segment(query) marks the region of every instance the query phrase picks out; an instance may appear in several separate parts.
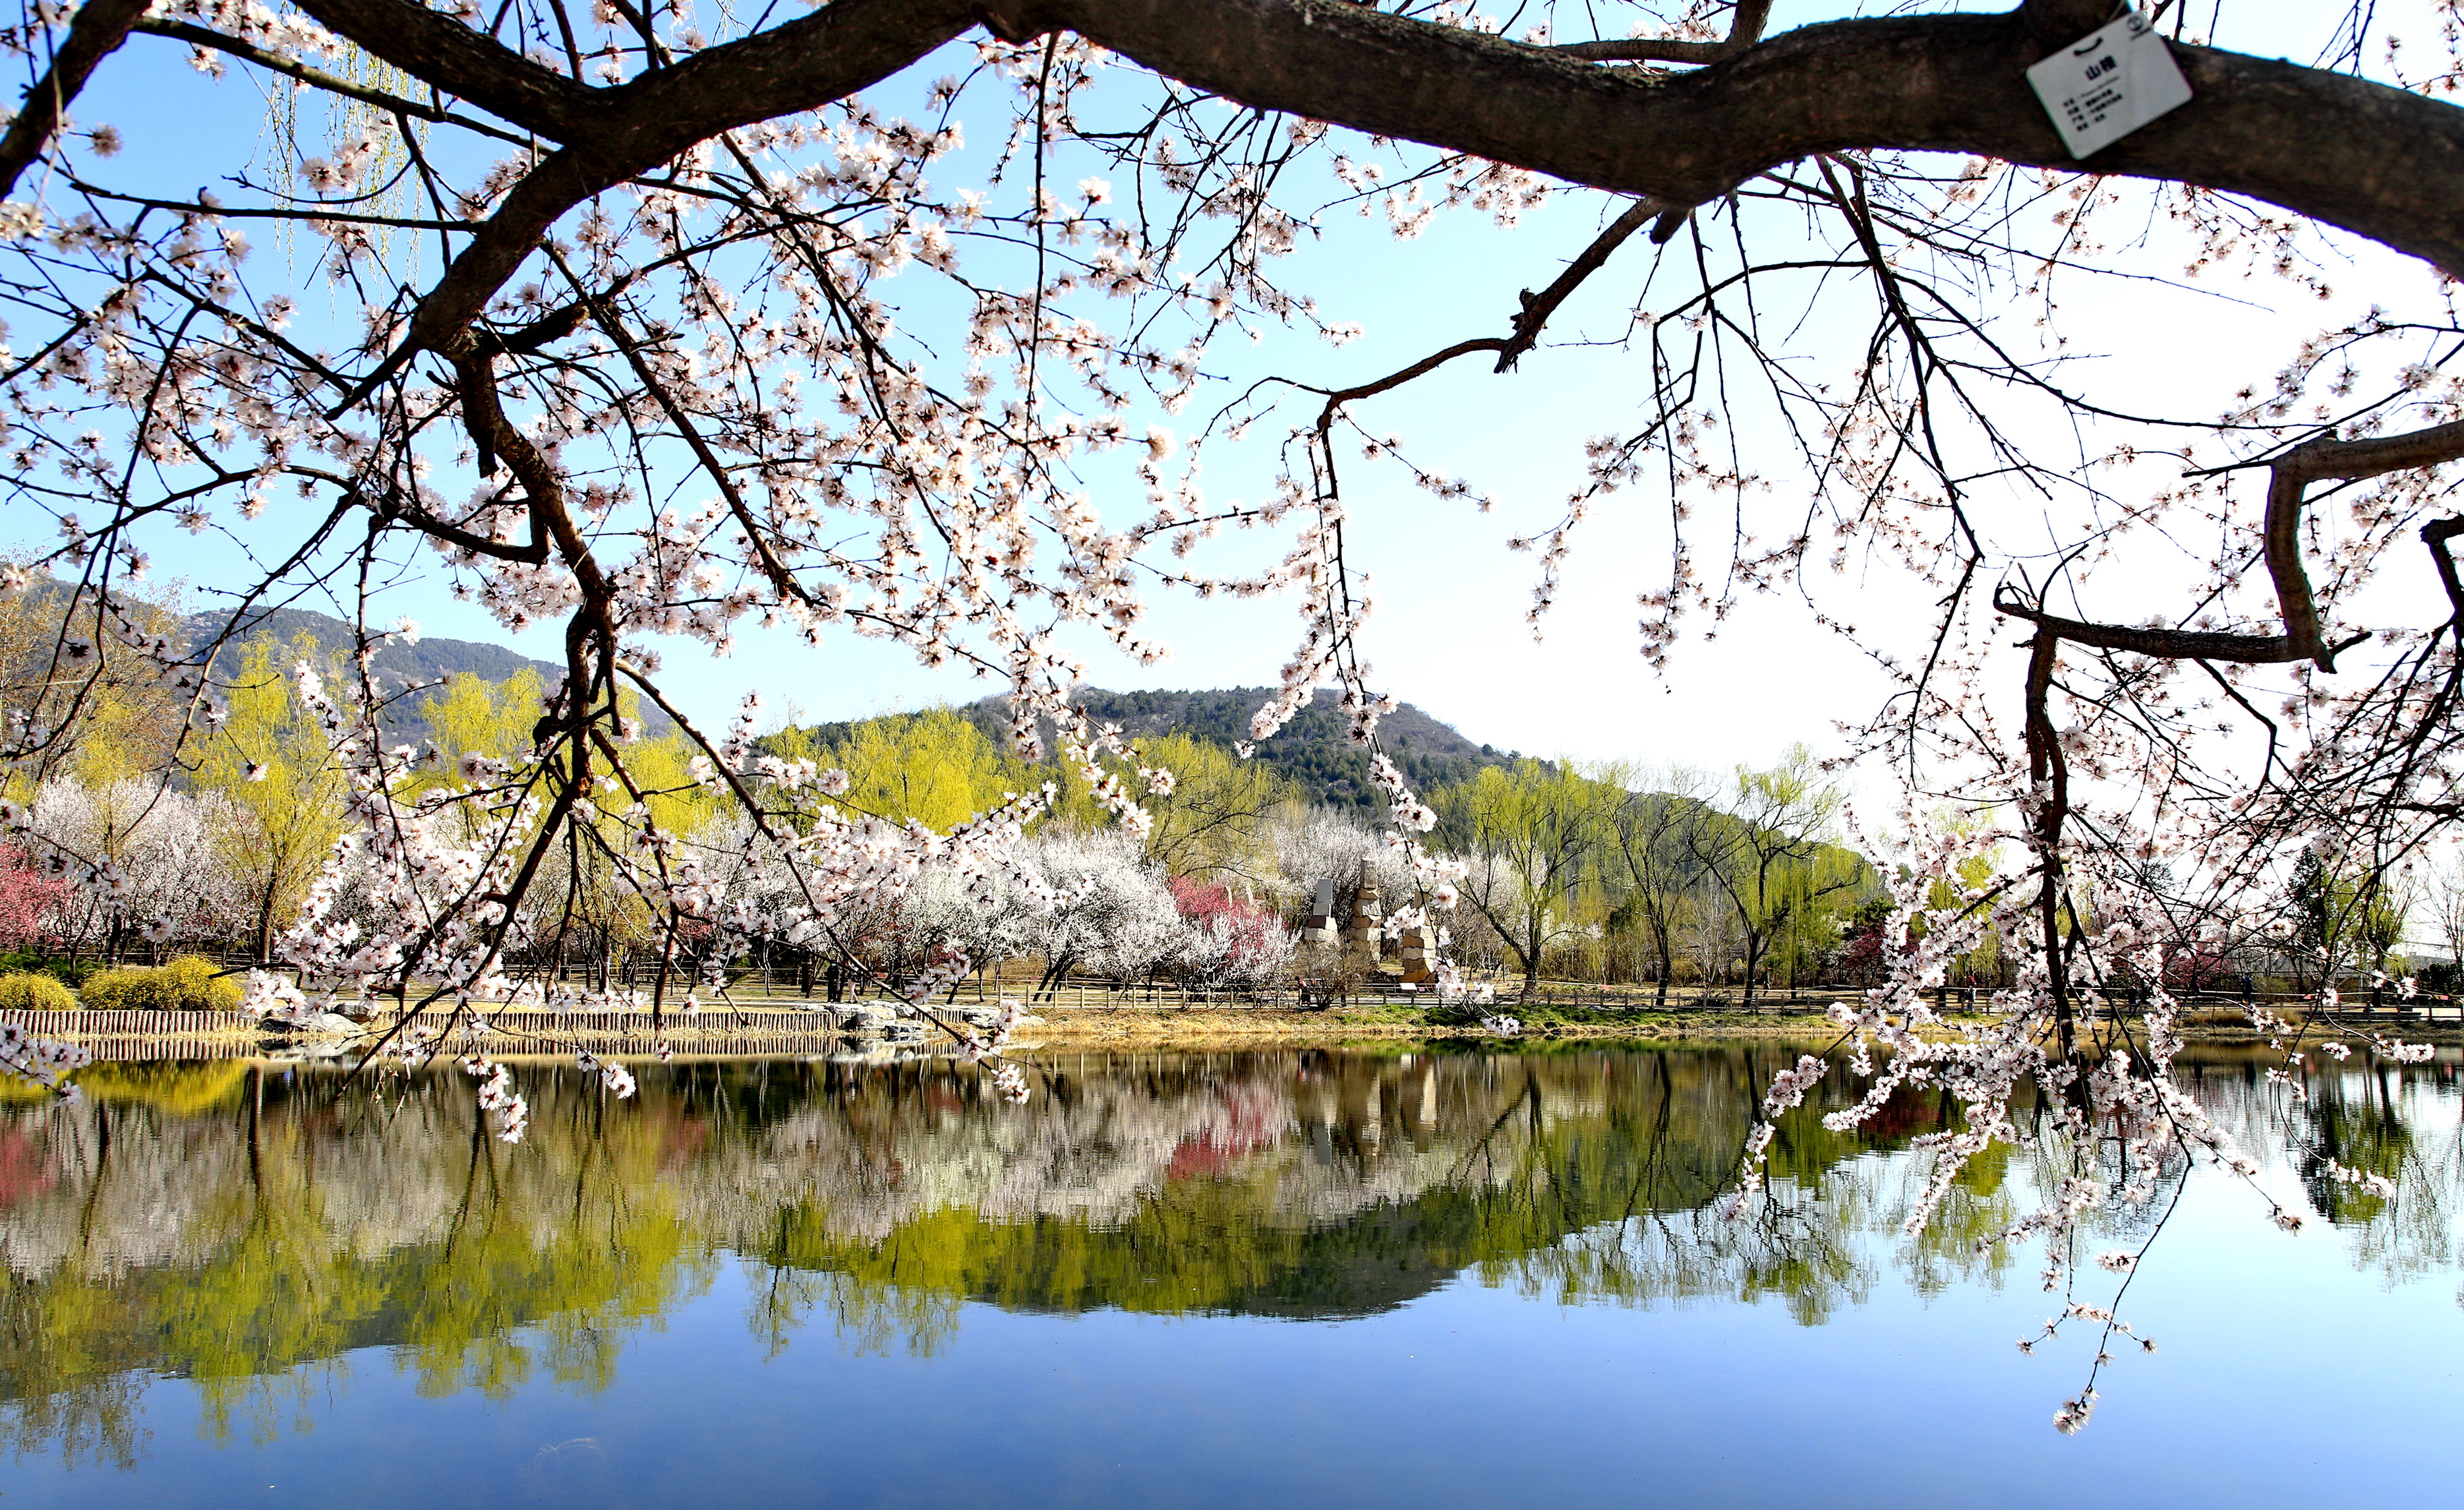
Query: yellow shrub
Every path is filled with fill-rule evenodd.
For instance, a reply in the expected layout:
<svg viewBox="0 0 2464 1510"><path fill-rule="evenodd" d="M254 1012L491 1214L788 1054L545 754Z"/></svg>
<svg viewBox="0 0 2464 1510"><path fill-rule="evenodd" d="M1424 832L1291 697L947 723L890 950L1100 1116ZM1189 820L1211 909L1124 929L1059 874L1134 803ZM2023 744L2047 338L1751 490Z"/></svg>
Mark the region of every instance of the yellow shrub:
<svg viewBox="0 0 2464 1510"><path fill-rule="evenodd" d="M62 983L46 974L17 972L0 975L0 1010L58 1011L75 1010L78 1000Z"/></svg>
<svg viewBox="0 0 2464 1510"><path fill-rule="evenodd" d="M99 972L89 979L81 992L84 1007L93 1010L235 1010L243 994L235 981L218 975L212 963L197 956L181 956L162 967L127 966Z"/></svg>

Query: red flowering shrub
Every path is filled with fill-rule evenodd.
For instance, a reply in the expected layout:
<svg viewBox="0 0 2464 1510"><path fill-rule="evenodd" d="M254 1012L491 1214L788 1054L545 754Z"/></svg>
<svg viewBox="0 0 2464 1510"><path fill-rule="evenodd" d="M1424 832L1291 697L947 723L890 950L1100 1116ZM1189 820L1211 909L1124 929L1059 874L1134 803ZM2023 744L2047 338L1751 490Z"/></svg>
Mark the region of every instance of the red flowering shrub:
<svg viewBox="0 0 2464 1510"><path fill-rule="evenodd" d="M0 846L0 951L23 948L47 941L54 929L57 908L69 889L66 878L47 876L37 862L20 846Z"/></svg>
<svg viewBox="0 0 2464 1510"><path fill-rule="evenodd" d="M1235 896L1227 885L1174 877L1166 882L1181 917L1224 940L1232 960L1243 963L1281 958L1286 951L1279 944L1284 930L1281 918L1274 909Z"/></svg>

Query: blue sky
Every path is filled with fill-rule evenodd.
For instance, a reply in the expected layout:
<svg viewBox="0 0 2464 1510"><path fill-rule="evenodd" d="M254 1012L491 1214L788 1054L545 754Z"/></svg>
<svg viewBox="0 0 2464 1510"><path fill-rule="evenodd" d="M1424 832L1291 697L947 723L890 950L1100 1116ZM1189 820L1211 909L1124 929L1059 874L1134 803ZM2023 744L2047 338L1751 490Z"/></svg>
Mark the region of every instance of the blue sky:
<svg viewBox="0 0 2464 1510"><path fill-rule="evenodd" d="M1585 439L1635 426L1645 370L1639 356L1609 344L1539 350L1505 376L1472 358L1354 410L1372 433L1397 433L1418 463L1469 478L1500 500L1486 517L1408 487L1395 471L1346 459L1354 557L1375 575L1379 607L1365 648L1380 685L1482 741L1539 753L1726 765L1768 761L1791 740L1834 746L1833 723L1870 713L1887 689L1855 647L1815 627L1811 611L1787 592L1752 599L1713 643L1689 635L1668 677L1652 676L1636 653L1634 594L1664 581L1669 534L1665 499L1643 489L1623 494L1585 527L1541 645L1522 622L1539 566L1503 544L1553 519L1581 476ZM1599 199L1569 194L1505 233L1466 210L1415 242L1395 242L1379 221L1330 212L1322 238L1289 260L1283 280L1317 295L1329 320L1359 322L1366 336L1342 349L1280 336L1244 357L1329 386L1375 377L1461 338L1504 333L1518 289L1543 286L1598 226ZM2188 300L2158 284L2075 286L2060 316L2101 401L2213 412L2241 383L2266 380L2297 342L2330 318L2424 276L2414 264L2363 252L2335 301L2303 308L2290 290L2262 281ZM672 685L687 710L719 723L748 689L809 718L833 719L982 696L992 684L922 668L896 647L838 634L820 652L749 629L725 659L685 645L665 647ZM177 186L229 170L235 133L261 128L261 109L239 70L216 86L187 69L183 46L141 35L105 71L79 119L119 125L129 144L116 170L138 166ZM1111 687L1199 687L1273 682L1298 631L1290 601L1197 603L1158 594L1154 624L1175 657L1151 669L1092 653L1089 680ZM409 614L430 634L495 640L553 658L554 627L514 636L423 575L389 590L384 615ZM1653 257L1637 239L1557 315L1551 341L1616 338ZM1849 582L1817 585L1870 638L1912 633L1924 607L1893 572L1858 563ZM156 543L159 574L210 589L242 576L246 561L230 542L167 535ZM1738 444L1778 500L1804 487L1779 433L1748 411ZM1210 492L1251 499L1263 492L1270 443L1210 457ZM1850 337L1870 315L1870 293L1849 286L1821 304L1814 331ZM2033 501L2014 496L2003 522L2025 533ZM998 134L984 105L968 121L978 144ZM283 539L278 509L257 538L270 549ZM2045 445L2077 455L2079 438L2048 431ZM913 72L915 86L956 66L936 60ZM2180 564L2148 566L2151 590ZM1116 503L1122 517L1142 510L1133 489ZM875 98L896 109L905 81ZM284 254L264 234L256 257Z"/></svg>

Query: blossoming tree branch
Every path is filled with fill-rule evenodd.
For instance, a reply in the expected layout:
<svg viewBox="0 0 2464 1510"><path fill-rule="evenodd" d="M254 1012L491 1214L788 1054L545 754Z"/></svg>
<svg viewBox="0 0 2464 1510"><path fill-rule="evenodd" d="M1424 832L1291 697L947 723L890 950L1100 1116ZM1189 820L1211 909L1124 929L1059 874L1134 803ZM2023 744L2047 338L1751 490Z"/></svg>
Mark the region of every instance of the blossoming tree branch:
<svg viewBox="0 0 2464 1510"><path fill-rule="evenodd" d="M1445 477L1364 424L1379 399L1463 358L1531 373L1571 298L1616 281L1635 372L1636 422L1592 442L1562 519L1526 537L1542 629L1584 522L1608 505L1663 511L1669 549L1641 592L1638 675L1683 676L1683 633L1800 590L1896 687L1855 744L1910 800L1867 853L1900 861L1891 982L1835 1014L1872 1092L1850 1124L1905 1085L1943 1087L1967 1105L1917 1222L1973 1153L2023 1138L2011 1108L2031 1084L2058 1105L2075 1178L2011 1237L2040 1234L2058 1283L2084 1210L2151 1197L2168 1158L2241 1159L2172 1081L2168 954L2281 924L2282 877L2302 855L2366 881L2395 874L2454 815L2463 606L2442 470L2464 454L2450 278L2464 267L2464 134L2453 6L2424 0L2409 52L2379 6L2329 7L2313 63L2287 61L2276 13L2159 5L2148 18L2189 99L2077 161L2028 71L2116 19L2107 0L2034 0L1993 15L1924 3L1772 33L1768 1L1483 11L1410 0L857 0L695 13L684 0L47 0L6 35L28 82L0 151L11 341L0 372L11 526L41 541L11 584L56 583L57 631L43 699L11 712L7 759L39 776L108 678L153 677L188 710L158 775L175 784L221 716L214 653L147 633L129 595L171 530L225 533L262 569L230 592L231 633L311 589L365 606L422 555L508 628L559 624L565 670L525 753L419 783L421 750L389 745L365 651L400 628L365 611L355 677L299 677L349 776L354 822L258 992L451 1009L540 993L541 891L602 866L672 922L828 949L846 912L938 868L982 890L1040 884L1004 856L1048 795L1032 791L947 833L884 822L846 804L844 777L759 752L754 708L725 730L695 726L664 685L654 638L873 635L1006 682L1023 751L1045 729L1123 824L1173 778L1070 706L1082 629L1146 661L1153 597L1288 594L1300 626L1259 739L1334 680L1369 744L1384 704L1360 657L1368 600L1345 540L1351 471L1393 467L1447 509L1504 481ZM1595 205L1592 234L1529 247L1531 293L1397 370L1251 368L1240 336L1353 333L1287 270L1334 209L1379 212L1406 239L1446 214L1514 224L1565 195ZM2139 411L2065 362L2057 295L2082 281L2241 278L2321 299L2349 247L2370 243L2425 270L2356 320L2293 334L2222 413ZM216 188L176 192L85 103L132 56L179 53L235 98ZM701 752L691 779L738 804L744 853L786 880L750 907L668 832L628 752L644 704L673 715ZM1924 993L1988 935L2024 963L1987 1026L1935 1021ZM2285 1055L2418 1052L2338 1020L2333 963L2313 1011L2265 1024ZM1435 814L1377 763L1422 907L1449 904L1457 874L1421 845ZM1200 459L1246 447L1276 458L1268 497L1240 502L1201 485ZM1921 588L1922 623L1878 633L1856 586L1888 574ZM1203 568L1216 536L1269 543L1243 567ZM510 1080L471 1065L510 1134L522 1117ZM1772 1088L1774 1117L1826 1071L1814 1059ZM954 957L908 988L922 1002L969 965ZM387 1051L420 1052L412 1012ZM1752 1189L1768 1123L1738 1170Z"/></svg>

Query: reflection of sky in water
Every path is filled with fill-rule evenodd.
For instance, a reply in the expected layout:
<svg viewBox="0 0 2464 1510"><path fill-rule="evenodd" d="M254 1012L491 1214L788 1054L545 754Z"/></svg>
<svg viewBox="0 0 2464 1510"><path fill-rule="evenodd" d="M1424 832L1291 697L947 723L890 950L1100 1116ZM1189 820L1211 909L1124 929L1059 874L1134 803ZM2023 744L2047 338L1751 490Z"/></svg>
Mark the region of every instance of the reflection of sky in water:
<svg viewBox="0 0 2464 1510"><path fill-rule="evenodd" d="M1520 1056L1263 1055L1073 1056L1023 1112L986 1103L966 1074L741 1064L647 1074L640 1102L607 1104L533 1071L533 1142L514 1150L476 1138L458 1076L369 1100L233 1065L113 1072L81 1109L0 1113L0 1256L12 1275L0 1328L0 1421L17 1453L0 1471L7 1504L429 1503L472 1494L527 1503L1396 1504L2054 1502L2312 1504L2447 1502L2452 1476L2430 1459L2464 1403L2453 1205L2464 1183L2455 1065L2313 1078L2306 1102L2272 1099L2254 1055L2202 1050L2185 1069L2202 1101L2265 1161L2269 1192L2334 1218L2279 1235L2253 1191L2199 1173L2130 1292L2126 1315L2162 1347L2114 1364L2085 1436L2057 1437L2050 1412L2083 1378L2092 1333L2023 1358L2012 1344L2059 1305L2035 1287L2036 1253L1977 1259L1968 1242L2030 1209L2030 1155L1974 1171L1925 1240L1897 1232L1918 1175L1904 1140L1940 1124L1933 1103L1895 1105L1878 1147L1793 1120L1775 1150L1782 1200L1740 1225L1705 1213L1780 1048L1770 1045ZM2397 1179L2393 1206L2333 1189L2317 1176L2328 1157Z"/></svg>

